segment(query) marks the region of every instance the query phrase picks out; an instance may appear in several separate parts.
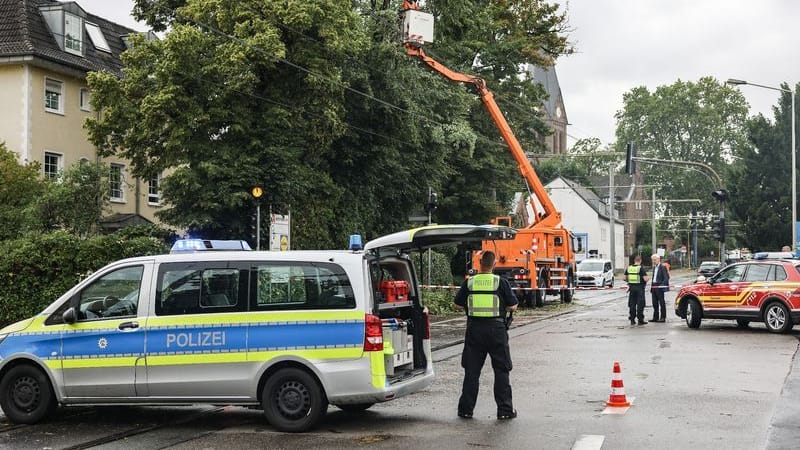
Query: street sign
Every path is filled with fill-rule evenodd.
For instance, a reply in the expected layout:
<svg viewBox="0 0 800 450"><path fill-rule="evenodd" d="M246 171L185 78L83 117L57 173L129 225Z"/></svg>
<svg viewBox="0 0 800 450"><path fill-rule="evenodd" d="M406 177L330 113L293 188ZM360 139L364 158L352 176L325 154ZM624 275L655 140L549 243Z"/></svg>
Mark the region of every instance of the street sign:
<svg viewBox="0 0 800 450"><path fill-rule="evenodd" d="M285 215L271 214L270 221L270 251L285 251L290 250L290 221L291 215Z"/></svg>

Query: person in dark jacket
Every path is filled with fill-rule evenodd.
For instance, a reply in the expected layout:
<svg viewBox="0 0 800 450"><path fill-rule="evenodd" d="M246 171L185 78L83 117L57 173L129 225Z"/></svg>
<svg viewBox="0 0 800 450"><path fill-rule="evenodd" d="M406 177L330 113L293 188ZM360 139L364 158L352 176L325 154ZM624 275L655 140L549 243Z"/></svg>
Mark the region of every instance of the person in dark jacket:
<svg viewBox="0 0 800 450"><path fill-rule="evenodd" d="M665 292L669 290L669 286L670 278L669 271L665 264L661 263L661 257L657 254L652 254L651 259L653 269L653 273L651 285L651 290L653 313L652 322L666 322Z"/></svg>
<svg viewBox="0 0 800 450"><path fill-rule="evenodd" d="M514 311L517 307L518 301L512 291L508 281L493 273L495 262L495 254L490 251L484 251L480 260L480 272L464 281L454 300L455 306L466 311L467 323L463 353L461 362L465 372L460 400L458 406L458 417L471 418L477 399L481 371L486 359L487 353L491 358L491 362L494 373L494 396L497 407L497 418L501 420L517 418L517 412L513 407L509 373L512 368L508 336L504 320L507 311Z"/></svg>

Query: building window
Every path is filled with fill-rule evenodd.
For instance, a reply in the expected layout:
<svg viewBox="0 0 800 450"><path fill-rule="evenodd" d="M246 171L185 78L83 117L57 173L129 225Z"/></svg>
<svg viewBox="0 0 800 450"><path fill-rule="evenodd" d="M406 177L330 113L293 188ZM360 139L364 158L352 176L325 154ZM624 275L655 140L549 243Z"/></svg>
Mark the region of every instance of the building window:
<svg viewBox="0 0 800 450"><path fill-rule="evenodd" d="M64 40L64 47L67 52L82 55L82 34L81 18L75 15L65 12Z"/></svg>
<svg viewBox="0 0 800 450"><path fill-rule="evenodd" d="M110 189L110 201L124 202L124 166L119 164L111 164L110 167L109 183Z"/></svg>
<svg viewBox="0 0 800 450"><path fill-rule="evenodd" d="M608 231L605 227L601 227L600 232L601 230L601 241L605 242L608 238L607 233L608 235Z"/></svg>
<svg viewBox="0 0 800 450"><path fill-rule="evenodd" d="M63 104L62 100L63 96L63 83L60 81L47 78L45 80L45 107L46 111L58 113L63 113Z"/></svg>
<svg viewBox="0 0 800 450"><path fill-rule="evenodd" d="M59 177L61 170L63 166L63 155L55 153L49 152L45 152L44 158L44 162L43 166L45 178L51 180L55 180Z"/></svg>
<svg viewBox="0 0 800 450"><path fill-rule="evenodd" d="M111 50L103 34L98 25L92 23L86 22L85 27L90 38L96 49L109 53L111 53Z"/></svg>
<svg viewBox="0 0 800 450"><path fill-rule="evenodd" d="M148 195L148 203L152 205L160 205L160 175L157 175L149 180Z"/></svg>
<svg viewBox="0 0 800 450"><path fill-rule="evenodd" d="M80 105L80 109L84 111L91 111L91 107L90 103L91 99L91 95L89 90L85 88L80 88L80 95L79 99Z"/></svg>

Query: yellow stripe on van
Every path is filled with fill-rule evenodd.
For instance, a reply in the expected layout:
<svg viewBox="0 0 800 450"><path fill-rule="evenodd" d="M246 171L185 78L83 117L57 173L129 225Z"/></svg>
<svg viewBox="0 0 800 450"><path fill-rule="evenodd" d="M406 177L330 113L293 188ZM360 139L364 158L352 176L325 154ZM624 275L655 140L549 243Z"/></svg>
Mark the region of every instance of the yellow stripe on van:
<svg viewBox="0 0 800 450"><path fill-rule="evenodd" d="M209 364L230 363L247 362L247 354L244 352L235 352L233 353L220 353L202 354L180 355L168 355L148 356L146 362L148 366L182 365L199 364Z"/></svg>
<svg viewBox="0 0 800 450"><path fill-rule="evenodd" d="M352 348L330 349L288 350L282 350L255 352L207 353L183 355L159 355L147 357L147 365L157 366L172 365L235 363L251 361L265 361L282 356L294 356L310 360L328 360L361 358L363 349L360 347L352 347Z"/></svg>
<svg viewBox="0 0 800 450"><path fill-rule="evenodd" d="M62 368L65 369L92 368L123 367L134 367L136 360L141 357L111 357L109 358L88 358L64 359L62 363Z"/></svg>
<svg viewBox="0 0 800 450"><path fill-rule="evenodd" d="M386 384L386 376L384 358L384 352L376 351L366 352L369 354L373 388L383 388Z"/></svg>
<svg viewBox="0 0 800 450"><path fill-rule="evenodd" d="M146 318L148 327L161 326L182 326L203 325L212 326L218 324L262 323L279 322L349 320L364 320L364 311L351 311L300 311L296 312L254 311L246 313L217 313L212 315L204 314L165 316L158 316Z"/></svg>

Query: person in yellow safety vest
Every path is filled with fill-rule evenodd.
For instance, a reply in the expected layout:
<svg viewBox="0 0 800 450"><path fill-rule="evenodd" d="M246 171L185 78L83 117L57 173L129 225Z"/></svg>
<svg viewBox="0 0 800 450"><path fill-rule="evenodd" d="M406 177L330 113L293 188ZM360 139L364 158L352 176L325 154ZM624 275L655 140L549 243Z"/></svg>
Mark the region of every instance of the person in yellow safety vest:
<svg viewBox="0 0 800 450"><path fill-rule="evenodd" d="M629 298L628 297L629 317L631 325L635 325L635 319L638 319L638 325L644 325L648 323L644 319L645 295L645 285L647 281L646 273L645 269L641 266L641 256L637 255L634 259L634 264L630 266L626 269L625 279L628 284Z"/></svg>
<svg viewBox="0 0 800 450"><path fill-rule="evenodd" d="M457 308L466 310L467 322L464 347L461 362L465 372L460 400L458 406L458 417L471 418L477 399L481 371L488 354L491 358L492 367L494 372L494 396L497 407L497 419L502 420L517 418L517 412L513 407L509 373L512 369L512 364L507 332L504 322L505 312L516 310L518 302L512 291L508 281L493 273L495 262L495 254L491 251L484 251L481 257L479 273L464 281L453 302Z"/></svg>

